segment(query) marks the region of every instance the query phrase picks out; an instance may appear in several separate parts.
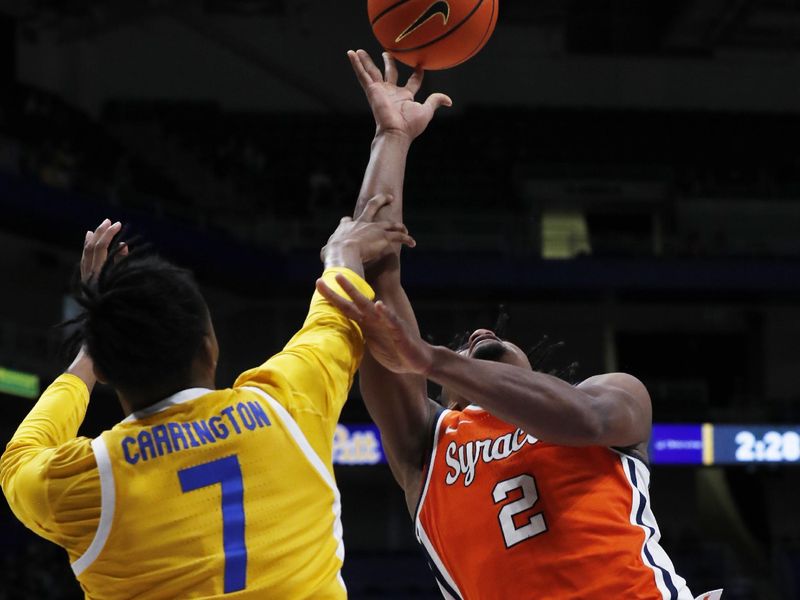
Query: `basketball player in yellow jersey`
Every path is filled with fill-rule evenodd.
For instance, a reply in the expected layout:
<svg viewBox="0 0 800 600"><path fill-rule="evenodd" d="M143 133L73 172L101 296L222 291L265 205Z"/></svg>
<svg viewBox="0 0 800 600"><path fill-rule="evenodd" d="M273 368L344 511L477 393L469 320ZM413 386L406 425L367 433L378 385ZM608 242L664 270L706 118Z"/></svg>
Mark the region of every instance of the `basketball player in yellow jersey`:
<svg viewBox="0 0 800 600"><path fill-rule="evenodd" d="M296 599L345 599L346 591L340 574L343 558L339 497L332 470L332 435L363 350L362 331L317 293L302 328L276 356L239 376L232 389L214 389L218 347L207 307L190 274L156 257L113 244L112 259L107 249L122 225L106 221L94 232L87 232L81 266L83 312L78 321L84 348L64 375L60 376L45 392L10 441L0 463L3 492L16 516L31 530L65 548L87 599L259 598ZM332 283L339 273L369 297L373 293L363 279L363 263L379 256L393 243L414 244L401 224L372 223L376 212L390 200L377 196L361 219L344 219L321 253L326 267L321 280ZM127 418L94 440L76 436L97 379L114 387Z"/></svg>

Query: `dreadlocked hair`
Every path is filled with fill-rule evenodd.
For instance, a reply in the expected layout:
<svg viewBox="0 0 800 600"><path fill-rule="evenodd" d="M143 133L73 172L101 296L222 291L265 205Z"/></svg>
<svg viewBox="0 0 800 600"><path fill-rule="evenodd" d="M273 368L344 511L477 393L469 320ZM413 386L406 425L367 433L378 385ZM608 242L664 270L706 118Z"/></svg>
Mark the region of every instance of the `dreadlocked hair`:
<svg viewBox="0 0 800 600"><path fill-rule="evenodd" d="M579 364L576 360L565 366L554 367L549 365L551 357L566 345L563 341L555 342L550 342L549 337L545 334L537 343L526 352L528 358L532 366L533 370L548 374L574 384ZM493 331L500 339L505 339L510 316L505 305L500 304L498 308L498 316ZM470 330L455 335L448 347L456 351L464 350L469 345Z"/></svg>
<svg viewBox="0 0 800 600"><path fill-rule="evenodd" d="M190 375L192 363L200 350L204 337L208 332L208 313L206 304L191 273L170 263L154 254L146 247L140 247L124 257L117 256L119 248L115 248L97 276L79 285L75 297L82 310L77 317L64 324L77 327L67 342L74 348L81 343L85 345L99 372L116 389L139 392L159 391L185 383Z"/></svg>
<svg viewBox="0 0 800 600"><path fill-rule="evenodd" d="M563 341L551 343L548 336L544 335L541 340L526 353L533 369L559 378L571 383L575 383L574 382L579 364L576 360L566 366L556 367L550 367L548 364L552 355L565 346Z"/></svg>
<svg viewBox="0 0 800 600"><path fill-rule="evenodd" d="M576 360L566 366L552 367L548 365L550 358L566 345L563 341L551 343L548 336L544 335L526 354L534 370L551 375L572 383L575 378L579 364ZM505 305L499 305L498 316L494 331L499 338L504 339L510 316Z"/></svg>

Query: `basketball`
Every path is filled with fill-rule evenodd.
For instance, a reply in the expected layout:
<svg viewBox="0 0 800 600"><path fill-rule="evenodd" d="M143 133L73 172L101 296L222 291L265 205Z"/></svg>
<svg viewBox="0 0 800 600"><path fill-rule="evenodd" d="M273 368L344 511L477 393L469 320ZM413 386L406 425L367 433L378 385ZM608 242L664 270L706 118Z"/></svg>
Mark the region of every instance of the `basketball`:
<svg viewBox="0 0 800 600"><path fill-rule="evenodd" d="M495 28L499 12L498 0L368 0L368 12L373 32L382 46L398 60L412 67L420 66L427 70L439 70L453 67L466 61L479 52L489 40Z"/></svg>

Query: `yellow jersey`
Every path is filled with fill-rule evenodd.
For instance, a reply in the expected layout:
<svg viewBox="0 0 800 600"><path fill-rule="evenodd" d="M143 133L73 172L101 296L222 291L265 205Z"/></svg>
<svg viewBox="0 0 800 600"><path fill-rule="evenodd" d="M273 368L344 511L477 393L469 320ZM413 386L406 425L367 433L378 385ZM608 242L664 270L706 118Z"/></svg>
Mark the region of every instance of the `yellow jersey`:
<svg viewBox="0 0 800 600"><path fill-rule="evenodd" d="M88 405L89 392L81 379L69 374L60 376L45 392L10 441L0 463L3 490L14 513L28 528L65 548L86 597L98 600L204 598L345 599L347 594L340 572L344 557L339 495L332 468L332 445L335 428L363 350L363 336L358 327L315 292L305 324L282 351L258 367L243 373L230 390L187 389L130 416L94 440L76 436ZM366 294L373 295L367 283L348 269L328 269L322 277L335 288L334 274L343 273Z"/></svg>

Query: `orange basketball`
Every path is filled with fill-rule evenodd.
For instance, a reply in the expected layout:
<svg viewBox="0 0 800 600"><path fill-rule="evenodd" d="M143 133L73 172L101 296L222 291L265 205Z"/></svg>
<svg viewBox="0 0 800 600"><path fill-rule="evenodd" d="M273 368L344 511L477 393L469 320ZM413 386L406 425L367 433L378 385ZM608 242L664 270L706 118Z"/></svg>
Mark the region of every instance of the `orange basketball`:
<svg viewBox="0 0 800 600"><path fill-rule="evenodd" d="M498 17L498 0L368 0L368 11L373 31L381 45L398 60L413 67L420 66L428 70L448 69L469 59L482 49L493 33Z"/></svg>

